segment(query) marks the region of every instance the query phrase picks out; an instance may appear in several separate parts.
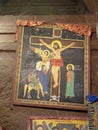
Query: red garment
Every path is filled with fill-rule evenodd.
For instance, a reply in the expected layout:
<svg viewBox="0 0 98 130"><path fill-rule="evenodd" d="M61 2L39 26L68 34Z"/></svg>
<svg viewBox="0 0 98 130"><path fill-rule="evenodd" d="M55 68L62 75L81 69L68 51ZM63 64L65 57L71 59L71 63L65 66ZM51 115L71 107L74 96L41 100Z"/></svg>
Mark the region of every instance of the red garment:
<svg viewBox="0 0 98 130"><path fill-rule="evenodd" d="M67 72L67 82L70 83L72 78L72 72L68 71L70 72Z"/></svg>
<svg viewBox="0 0 98 130"><path fill-rule="evenodd" d="M58 66L63 66L64 64L62 59L51 59L50 61L51 65Z"/></svg>

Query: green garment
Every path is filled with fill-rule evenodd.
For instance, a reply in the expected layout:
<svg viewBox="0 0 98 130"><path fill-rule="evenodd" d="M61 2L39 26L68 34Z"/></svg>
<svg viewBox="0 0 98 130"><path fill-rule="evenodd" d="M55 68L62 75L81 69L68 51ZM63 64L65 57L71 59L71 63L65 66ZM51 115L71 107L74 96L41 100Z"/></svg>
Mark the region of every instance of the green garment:
<svg viewBox="0 0 98 130"><path fill-rule="evenodd" d="M67 79L66 90L65 96L75 97L73 96L75 96L74 93L74 72L72 71L68 72L67 73L67 78L68 78L68 74L70 77L70 83L68 80L68 79Z"/></svg>

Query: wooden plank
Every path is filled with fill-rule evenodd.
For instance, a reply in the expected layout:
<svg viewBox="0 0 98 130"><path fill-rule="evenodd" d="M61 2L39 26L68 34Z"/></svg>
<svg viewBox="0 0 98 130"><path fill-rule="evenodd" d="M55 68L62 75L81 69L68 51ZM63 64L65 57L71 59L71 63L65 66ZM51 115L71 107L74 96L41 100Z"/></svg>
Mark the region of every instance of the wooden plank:
<svg viewBox="0 0 98 130"><path fill-rule="evenodd" d="M10 42L14 42L15 38L15 33L14 35L12 34L13 35L9 34L0 34L0 41L1 43L6 42L6 43Z"/></svg>
<svg viewBox="0 0 98 130"><path fill-rule="evenodd" d="M65 15L70 14L78 14L81 12L77 11L77 8L73 6L73 7L68 6L68 7L65 8L65 6L52 6L46 5L48 6L29 6L31 7L27 6L26 7L16 6L18 7L14 6L16 7L10 6L12 7L6 7L6 10L5 8L1 8L0 15L12 15L10 14L16 15L20 15L18 14L23 15L33 15L31 14L36 15L54 15L52 14L56 15L60 15L67 14Z"/></svg>
<svg viewBox="0 0 98 130"><path fill-rule="evenodd" d="M83 14L87 12L87 9L85 7L85 3L84 5L82 0L82 5L80 0L76 1L70 0L60 0L62 1L51 0L45 1L47 0L39 1L33 1L35 0L31 1L22 1L16 0L13 2L14 1L9 1L5 4L3 5L5 6L1 6L0 11L1 9L0 13L1 15L10 14L10 15L13 14L13 15L24 14L30 15L31 14L38 15L45 14L43 15L48 14L61 14L59 15L66 14Z"/></svg>
<svg viewBox="0 0 98 130"><path fill-rule="evenodd" d="M16 56L15 52L8 52L10 53L6 52L0 52L0 62L1 64L0 65L4 63L9 62L10 64L11 61L15 61L15 54ZM7 67L7 64L6 65ZM3 65L3 67L4 67L4 66ZM14 66L13 65L13 67L14 67ZM10 67L10 69L11 69L11 68ZM5 71L5 70L4 69L4 71Z"/></svg>
<svg viewBox="0 0 98 130"><path fill-rule="evenodd" d="M26 20L41 21L45 21L45 22L50 24L52 23L54 24L55 22L72 23L87 24L92 26L94 23L95 25L96 19L95 15L15 15L17 16L10 15L6 15L4 16L0 16L0 26L1 30L0 32L14 32L15 34L16 28L16 21L19 19ZM12 27L12 31L11 29Z"/></svg>
<svg viewBox="0 0 98 130"><path fill-rule="evenodd" d="M68 15L21 15L11 16L8 15L4 16L0 16L0 27L4 33L6 29L7 33L8 31L13 32L17 31L16 30L16 22L18 19L27 20L40 21L44 21L49 24L53 23L54 25L56 22L71 23L80 23L78 24L84 23L84 25L86 21L85 21L86 19L84 15L70 15L72 16ZM10 30L4 27L5 26L9 28L10 28L11 26L13 31ZM4 32L3 30L4 28Z"/></svg>
<svg viewBox="0 0 98 130"><path fill-rule="evenodd" d="M15 0L16 1L11 1L5 4L5 7L24 7L29 6L27 7L34 6L47 6L48 5L55 6L59 5L60 7L61 5L68 6L74 6L78 4L76 1L68 0L59 0L61 1L55 0L49 0L45 1L47 0L37 1L39 0L33 1L35 0L31 1L27 1L27 0L22 2Z"/></svg>
<svg viewBox="0 0 98 130"><path fill-rule="evenodd" d="M15 38L15 34L0 34L0 51L15 51L16 49L17 44L14 42Z"/></svg>
<svg viewBox="0 0 98 130"><path fill-rule="evenodd" d="M9 34L14 34L16 29L16 26L14 25L9 25L11 24L7 25L3 23L4 24L0 24L0 33L9 33L7 34L11 33Z"/></svg>
<svg viewBox="0 0 98 130"><path fill-rule="evenodd" d="M16 43L12 42L0 42L0 52L3 51L16 51L17 45Z"/></svg>
<svg viewBox="0 0 98 130"><path fill-rule="evenodd" d="M17 16L9 15L11 16L7 15L3 15L5 16L0 16L0 23L1 27L3 25L7 26L10 25L15 25L16 24ZM19 17L19 16L18 15L18 17Z"/></svg>

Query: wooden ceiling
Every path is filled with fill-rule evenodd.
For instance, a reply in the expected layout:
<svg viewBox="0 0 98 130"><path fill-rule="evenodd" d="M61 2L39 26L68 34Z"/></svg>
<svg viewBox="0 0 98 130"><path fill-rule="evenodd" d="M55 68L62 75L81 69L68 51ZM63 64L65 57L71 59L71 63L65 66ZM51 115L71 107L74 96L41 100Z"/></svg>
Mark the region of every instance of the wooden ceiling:
<svg viewBox="0 0 98 130"><path fill-rule="evenodd" d="M76 14L74 15L86 14L90 14L92 12L89 7L89 2L92 0L0 0L0 15L68 15L72 14L70 15Z"/></svg>

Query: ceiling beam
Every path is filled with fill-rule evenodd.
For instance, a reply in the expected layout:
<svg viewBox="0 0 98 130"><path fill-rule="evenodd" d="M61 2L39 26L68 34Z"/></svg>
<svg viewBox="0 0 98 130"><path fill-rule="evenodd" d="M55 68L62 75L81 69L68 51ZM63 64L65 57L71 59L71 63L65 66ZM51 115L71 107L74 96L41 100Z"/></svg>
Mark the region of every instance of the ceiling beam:
<svg viewBox="0 0 98 130"><path fill-rule="evenodd" d="M96 12L96 0L91 1L93 0L83 0L90 12L92 14Z"/></svg>

